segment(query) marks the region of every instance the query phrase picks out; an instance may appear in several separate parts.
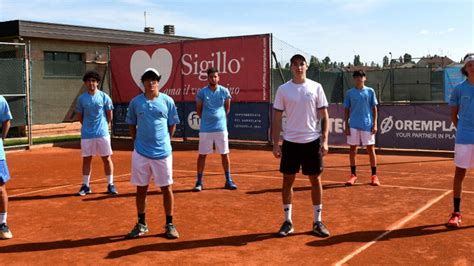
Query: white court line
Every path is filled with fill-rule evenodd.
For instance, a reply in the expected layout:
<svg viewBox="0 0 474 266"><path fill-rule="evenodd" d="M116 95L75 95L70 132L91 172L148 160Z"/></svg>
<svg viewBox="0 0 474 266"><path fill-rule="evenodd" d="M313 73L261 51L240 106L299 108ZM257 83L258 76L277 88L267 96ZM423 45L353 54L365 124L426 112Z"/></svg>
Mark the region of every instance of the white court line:
<svg viewBox="0 0 474 266"><path fill-rule="evenodd" d="M383 233L374 239L351 253L339 261L334 264L337 266L342 265L350 260L354 257L370 247L376 243L376 242L392 232L400 228L415 217L424 211L429 208L442 199L452 191L450 190L444 193L436 198L427 203L426 205L419 209L415 212L409 215L393 224Z"/></svg>
<svg viewBox="0 0 474 266"><path fill-rule="evenodd" d="M431 188L421 187L407 186L389 185L383 184L382 187L388 187L406 189L412 189L430 191L437 191L444 192L449 191L451 190L445 189ZM240 176L250 177L254 177L270 179L275 179L282 180L282 177L268 176L257 175L243 174L235 173L235 175ZM345 182L330 180L322 180L322 183L330 183L345 184ZM176 170L176 169L172 171L181 172L190 172L195 173L195 171L191 170ZM301 181L308 180L307 178L295 178L295 180ZM470 194L474 194L474 191L463 191L463 193ZM209 174L222 174L219 172L206 172Z"/></svg>
<svg viewBox="0 0 474 266"><path fill-rule="evenodd" d="M232 162L233 165L249 165L264 166L275 167L274 171L279 171L279 164L260 164L244 163ZM337 171L344 170L348 169L348 167L342 166L336 166L338 167L331 166L327 166L323 169L326 171ZM386 173L399 175L404 174L408 175L409 174L414 174L410 172L391 171L389 170L381 170L381 172ZM432 174L431 174L417 173L417 176L425 176L430 177L434 175ZM444 174L440 175L436 175L438 176L443 177L451 177L455 174ZM369 172L372 170L368 169L357 169L357 171L362 172ZM381 166L387 166L389 165L380 164L382 165L378 165L379 170ZM217 164L221 164L218 162L214 163Z"/></svg>
<svg viewBox="0 0 474 266"><path fill-rule="evenodd" d="M31 191L17 194L7 196L10 198L31 194L35 194L35 193L47 191L63 188L80 185L81 184L68 184L70 185L65 185L47 188L45 189ZM97 179L93 180L95 181L91 181L91 183L97 183L97 181L100 181L108 179L106 178L101 178ZM128 174L124 174L116 176L114 176L114 180L116 178L126 176L131 174L129 172Z"/></svg>
<svg viewBox="0 0 474 266"><path fill-rule="evenodd" d="M16 194L7 196L11 198L31 194L63 188L80 185L81 184L69 184L71 185L66 185L37 190ZM435 191L450 191L446 190L433 188L413 187L407 186L385 185L384 183L383 187L389 187L402 188L422 190ZM277 177L257 175L239 174L238 173L235 175L251 177L255 177L271 179L277 179L281 180L281 177ZM175 169L172 171L179 172L188 172L195 173L195 170L179 170ZM323 180L322 183L344 183L339 181ZM107 178L100 178L93 181L90 183L95 183L99 181L105 180ZM127 173L129 174L124 174L113 177L115 178L122 177L130 175L132 173ZM474 191L463 191L463 193L470 194L474 194ZM220 172L206 172L212 174L220 174ZM297 178L294 180L308 180L305 178Z"/></svg>

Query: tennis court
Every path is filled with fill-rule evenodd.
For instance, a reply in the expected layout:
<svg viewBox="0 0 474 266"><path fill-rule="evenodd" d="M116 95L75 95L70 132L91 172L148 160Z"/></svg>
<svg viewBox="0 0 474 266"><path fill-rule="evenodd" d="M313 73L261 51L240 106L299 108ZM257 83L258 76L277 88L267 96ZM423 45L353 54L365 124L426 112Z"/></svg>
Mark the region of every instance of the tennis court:
<svg viewBox="0 0 474 266"><path fill-rule="evenodd" d="M366 154L358 155L358 169L359 183L351 188L343 186L349 174L348 154L331 153L325 159L323 207L323 220L331 231L331 237L323 239L311 235L312 211L309 180L299 174L296 179L293 207L294 234L283 239L275 236L283 220L281 205L281 175L278 171L279 162L268 150L231 149L231 164L233 177L239 187L236 191L223 190L224 180L219 155L209 155L204 175L204 191L198 193L190 192L195 182L196 151L177 147L174 152L175 204L174 220L181 237L176 240L167 240L163 234L164 217L161 194L151 185L147 208L147 221L150 232L141 238L130 240L123 238L136 223L135 188L129 183L130 173L131 142L114 140L114 156L116 184L120 194L116 196L105 195L106 183L100 159L94 157L91 184L93 194L83 197L75 196L81 184L81 157L79 147L54 147L7 153L7 160L13 177L7 188L10 196L9 225L14 235L13 239L0 242L0 264L211 264L305 264L322 265L345 264L359 265L374 264L435 264L470 265L474 263L474 182L471 173L466 177L462 204L463 214L463 227L451 231L444 226L452 210L452 177L454 169L452 158L435 156L378 155L378 174L382 183L381 187L369 186L370 168Z"/></svg>

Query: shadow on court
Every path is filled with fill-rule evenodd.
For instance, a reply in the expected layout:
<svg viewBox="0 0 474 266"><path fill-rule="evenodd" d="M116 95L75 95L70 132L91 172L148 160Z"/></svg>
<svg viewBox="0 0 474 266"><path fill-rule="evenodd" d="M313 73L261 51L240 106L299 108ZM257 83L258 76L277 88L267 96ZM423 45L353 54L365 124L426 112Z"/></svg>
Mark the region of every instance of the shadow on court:
<svg viewBox="0 0 474 266"><path fill-rule="evenodd" d="M13 253L28 252L43 251L63 249L68 249L81 247L101 245L106 244L124 241L129 241L125 237L125 235L117 235L113 236L109 236L94 238L90 238L75 240L62 240L47 242L37 242L17 244L6 246L0 247L0 253ZM151 235L147 236L142 237L154 237Z"/></svg>
<svg viewBox="0 0 474 266"><path fill-rule="evenodd" d="M112 199L116 198L120 198L135 197L137 193L133 192L131 193L123 193L116 195L111 196L105 193L101 196L92 197L89 195L90 196L86 196L81 200L86 201L96 201ZM197 192L193 192L192 189L185 189L181 190L173 190L173 194L186 193L197 193ZM160 191L150 189L147 194L149 196L155 195L159 195L164 194ZM215 190L225 190L223 187L207 188L207 186L204 190L204 191Z"/></svg>
<svg viewBox="0 0 474 266"><path fill-rule="evenodd" d="M385 241L393 239L413 237L423 236L436 234L441 233L447 233L454 230L468 230L474 228L474 226L461 227L457 229L449 229L445 227L445 224L434 224L408 228L404 228L393 231L378 241ZM354 242L367 243L372 241L387 231L385 230L379 230L375 231L361 231L338 235L333 236L326 239L318 240L307 243L308 246L319 247L330 246L348 242Z"/></svg>
<svg viewBox="0 0 474 266"><path fill-rule="evenodd" d="M281 193L283 189L279 188L274 188L272 189L267 189L255 191L252 191L246 192L247 194L254 195L268 193ZM329 184L324 184L323 186L323 190L333 189L342 188L349 188L347 185L346 187L344 183L333 183ZM294 187L293 190L295 192L305 191L309 191L311 190L311 186L308 186L304 187ZM357 183L352 186L368 186L371 184L367 183Z"/></svg>
<svg viewBox="0 0 474 266"><path fill-rule="evenodd" d="M250 243L271 239L277 237L275 233L261 233L257 234L250 234L244 235L223 237L217 238L176 242L168 242L144 245L136 246L126 249L111 251L105 259L114 259L151 251L166 251L187 250L191 249L224 246L244 246ZM306 234L310 234L307 232L301 232L303 233L294 234L293 236Z"/></svg>
<svg viewBox="0 0 474 266"><path fill-rule="evenodd" d="M17 196L9 198L9 201L18 201L37 200L45 200L62 198L77 197L79 198L80 197L75 194L77 193L71 194L73 193L69 193L67 194L61 194L49 195L45 195L25 196Z"/></svg>

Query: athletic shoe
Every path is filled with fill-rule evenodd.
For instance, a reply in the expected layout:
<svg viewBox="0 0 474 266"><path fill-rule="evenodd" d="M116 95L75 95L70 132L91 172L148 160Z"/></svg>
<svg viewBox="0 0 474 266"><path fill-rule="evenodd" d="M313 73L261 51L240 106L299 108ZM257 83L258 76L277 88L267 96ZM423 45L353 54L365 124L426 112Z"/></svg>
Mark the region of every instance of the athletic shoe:
<svg viewBox="0 0 474 266"><path fill-rule="evenodd" d="M225 187L223 188L230 190L235 190L237 189L237 185L231 180L227 181L226 180Z"/></svg>
<svg viewBox="0 0 474 266"><path fill-rule="evenodd" d="M357 176L353 174L352 173L349 179L345 184L347 186L351 186L355 184L357 179Z"/></svg>
<svg viewBox="0 0 474 266"><path fill-rule="evenodd" d="M313 228L312 232L318 236L321 237L329 237L330 235L329 231L325 225L321 222L316 222L314 223L313 224Z"/></svg>
<svg viewBox="0 0 474 266"><path fill-rule="evenodd" d="M84 184L81 187L79 192L78 193L79 196L85 196L87 194L91 194L92 192L92 191L89 186L88 186Z"/></svg>
<svg viewBox="0 0 474 266"><path fill-rule="evenodd" d="M115 186L113 185L115 184L109 184L107 188L107 193L113 195L117 195L118 193L118 191L117 191Z"/></svg>
<svg viewBox="0 0 474 266"><path fill-rule="evenodd" d="M278 233L278 236L283 237L284 237L294 232L293 224L289 221L285 221L282 225Z"/></svg>
<svg viewBox="0 0 474 266"><path fill-rule="evenodd" d="M148 229L146 224L137 223L132 230L128 233L126 237L129 238L136 238L143 235L148 232Z"/></svg>
<svg viewBox="0 0 474 266"><path fill-rule="evenodd" d="M13 237L11 232L7 224L3 223L0 226L0 239L11 239Z"/></svg>
<svg viewBox="0 0 474 266"><path fill-rule="evenodd" d="M461 219L462 217L460 212L453 212L450 219L449 220L446 225L446 227L455 228L457 228L461 226Z"/></svg>
<svg viewBox="0 0 474 266"><path fill-rule="evenodd" d="M167 238L170 239L174 239L179 238L179 234L176 228L172 223L169 223L165 225L165 233Z"/></svg>
<svg viewBox="0 0 474 266"><path fill-rule="evenodd" d="M379 186L381 185L379 180L377 176L378 175L372 175L371 178L371 185L374 186Z"/></svg>
<svg viewBox="0 0 474 266"><path fill-rule="evenodd" d="M197 182L195 186L192 191L195 192L199 192L203 190L203 187L201 183Z"/></svg>

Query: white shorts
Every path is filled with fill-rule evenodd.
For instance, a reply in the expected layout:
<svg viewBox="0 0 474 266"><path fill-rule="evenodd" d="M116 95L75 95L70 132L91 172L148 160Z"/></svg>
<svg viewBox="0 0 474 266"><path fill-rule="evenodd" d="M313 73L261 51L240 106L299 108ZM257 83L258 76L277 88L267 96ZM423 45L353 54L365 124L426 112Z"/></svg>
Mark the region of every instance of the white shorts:
<svg viewBox="0 0 474 266"><path fill-rule="evenodd" d="M111 141L110 136L106 136L106 137L95 138L89 139L81 139L81 151L82 157L88 157L96 155L103 157L112 155Z"/></svg>
<svg viewBox="0 0 474 266"><path fill-rule="evenodd" d="M454 160L455 164L457 167L465 169L474 168L474 144L455 144L455 153Z"/></svg>
<svg viewBox="0 0 474 266"><path fill-rule="evenodd" d="M221 154L228 154L229 152L228 134L227 130L222 132L205 132L199 133L199 154L204 155L211 154L215 152Z"/></svg>
<svg viewBox="0 0 474 266"><path fill-rule="evenodd" d="M350 133L351 133L347 138L347 144L353 146L364 145L362 146L370 145L374 145L375 143L375 134L372 134L371 132L359 130L359 129L350 128Z"/></svg>
<svg viewBox="0 0 474 266"><path fill-rule="evenodd" d="M134 150L132 154L132 162L131 179L131 183L136 186L148 186L153 176L156 186L160 187L164 187L173 184L172 169L172 155L169 156L163 159L150 159L143 156L138 153Z"/></svg>

